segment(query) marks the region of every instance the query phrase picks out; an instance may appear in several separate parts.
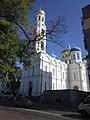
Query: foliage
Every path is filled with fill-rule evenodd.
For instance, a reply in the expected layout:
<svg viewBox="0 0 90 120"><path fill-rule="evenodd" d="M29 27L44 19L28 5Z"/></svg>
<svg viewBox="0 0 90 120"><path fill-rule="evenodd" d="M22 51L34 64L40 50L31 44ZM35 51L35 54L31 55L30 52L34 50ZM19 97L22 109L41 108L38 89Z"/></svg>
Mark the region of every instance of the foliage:
<svg viewBox="0 0 90 120"><path fill-rule="evenodd" d="M22 40L18 39L17 35L15 34L16 32L15 30L9 29L6 31L5 31L6 29L7 27L4 29L4 31L0 31L0 72L3 76L3 81L5 85L8 81L8 76L10 75L10 77L9 77L10 79L14 79L14 75L13 77L11 74L18 74L18 70L19 70L16 66L16 60L21 60L19 61L24 62L25 66L27 64L29 65L31 62L31 60L25 56L26 52L25 54L26 50L23 54L23 56L19 56L18 54L23 47L23 43L24 44L26 43ZM8 28L10 28L10 24L8 27Z"/></svg>
<svg viewBox="0 0 90 120"><path fill-rule="evenodd" d="M21 53L22 50L26 43L25 40L23 40L19 39L18 30L18 29L15 25L15 23L20 23L24 26L28 25L28 18L27 20L29 10L31 10L33 5L33 2L36 0L0 0L0 75L2 75L2 81L4 84L5 85L10 82L20 77L20 67L19 69L16 65L16 62L17 60L24 63L22 64L25 66L27 66L31 64L30 53L31 55L31 50L27 48Z"/></svg>
<svg viewBox="0 0 90 120"><path fill-rule="evenodd" d="M0 0L0 18L3 18L11 22L16 22L14 21L21 22L24 24L26 23L27 20L28 22L27 18L29 10L31 10L33 6L33 3L36 1L34 0Z"/></svg>

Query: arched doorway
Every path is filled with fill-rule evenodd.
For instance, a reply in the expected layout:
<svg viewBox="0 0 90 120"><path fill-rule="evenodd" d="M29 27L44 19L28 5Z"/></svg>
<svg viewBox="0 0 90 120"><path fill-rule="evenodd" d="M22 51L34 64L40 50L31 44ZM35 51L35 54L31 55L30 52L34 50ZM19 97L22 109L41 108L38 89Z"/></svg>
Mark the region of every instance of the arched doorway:
<svg viewBox="0 0 90 120"><path fill-rule="evenodd" d="M75 85L74 88L74 90L78 90L79 89L77 85Z"/></svg>

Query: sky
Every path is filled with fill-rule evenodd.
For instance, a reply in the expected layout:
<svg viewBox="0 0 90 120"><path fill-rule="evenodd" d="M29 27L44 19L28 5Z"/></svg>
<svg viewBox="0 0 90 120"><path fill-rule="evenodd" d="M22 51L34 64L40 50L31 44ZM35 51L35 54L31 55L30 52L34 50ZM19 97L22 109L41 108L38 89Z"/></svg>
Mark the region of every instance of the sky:
<svg viewBox="0 0 90 120"><path fill-rule="evenodd" d="M82 12L82 8L87 5L90 4L90 0L36 0L35 4L34 2L34 7L32 11L30 11L29 18L29 22L32 23L34 22L34 15L35 11L39 9L41 5L41 8L45 11L46 15L46 26L48 25L48 21L50 20L54 20L59 16L64 17L66 21L65 20L67 27L67 33L63 35L61 39L64 43L64 48L62 48L62 47L58 45L47 41L47 53L51 55L52 53L56 55L58 59L61 59L61 55L62 49L63 51L66 47L67 48L69 42L71 47L71 48L75 46L76 46L80 47L82 52L82 55L84 58L87 53L85 50L84 45L83 39L84 35L83 35L81 22Z"/></svg>

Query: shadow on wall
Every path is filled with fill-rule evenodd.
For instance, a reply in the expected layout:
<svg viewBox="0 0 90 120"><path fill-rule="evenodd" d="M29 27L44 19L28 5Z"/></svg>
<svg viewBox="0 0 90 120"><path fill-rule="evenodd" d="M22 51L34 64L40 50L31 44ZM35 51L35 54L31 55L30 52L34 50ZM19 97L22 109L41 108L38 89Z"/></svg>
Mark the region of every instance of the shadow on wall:
<svg viewBox="0 0 90 120"><path fill-rule="evenodd" d="M39 72L36 76L35 74L36 80L35 78L36 82L36 84L35 82L36 86L37 87L31 88L35 90L34 96L32 96L32 100L35 102L39 102L43 101L42 97L43 99L43 95L42 95L45 90L51 90L52 88L52 73L51 72L43 71L41 68L40 70L40 74ZM38 84L38 80L40 80L40 84ZM40 87L41 88L39 88L39 87ZM39 90L40 89L40 92Z"/></svg>

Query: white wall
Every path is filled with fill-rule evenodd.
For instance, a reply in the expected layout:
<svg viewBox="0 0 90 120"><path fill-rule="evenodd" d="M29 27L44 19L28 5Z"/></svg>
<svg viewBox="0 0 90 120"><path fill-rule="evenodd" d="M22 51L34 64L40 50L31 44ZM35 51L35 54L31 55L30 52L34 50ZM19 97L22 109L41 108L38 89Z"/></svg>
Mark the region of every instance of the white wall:
<svg viewBox="0 0 90 120"><path fill-rule="evenodd" d="M25 85L25 91L24 89L25 95L28 91L28 85L29 81L32 81L32 95L35 96L39 96L45 89L48 90L53 90L70 89L74 89L74 86L77 85L79 89L79 90L88 91L87 85L87 81L85 80L88 78L84 79L84 75L85 73L85 77L87 77L86 68L84 64L85 63L73 63L68 65L61 61L56 59L56 58L49 56L48 54L40 53L33 63L32 66L28 69L30 70L24 71L23 69L23 73L21 85L22 87L21 91L23 90L23 86L22 84L23 80ZM34 74L33 71L33 65L34 67ZM75 77L74 79L74 75L75 73Z"/></svg>

